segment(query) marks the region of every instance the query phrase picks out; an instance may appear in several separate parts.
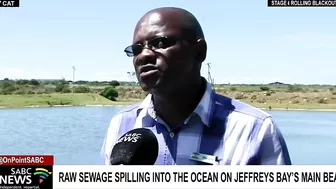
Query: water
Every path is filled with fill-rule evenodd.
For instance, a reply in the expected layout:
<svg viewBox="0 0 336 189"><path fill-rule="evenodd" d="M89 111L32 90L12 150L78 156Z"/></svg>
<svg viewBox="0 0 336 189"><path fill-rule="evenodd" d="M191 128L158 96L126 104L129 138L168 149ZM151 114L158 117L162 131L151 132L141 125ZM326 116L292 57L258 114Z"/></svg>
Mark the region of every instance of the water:
<svg viewBox="0 0 336 189"><path fill-rule="evenodd" d="M56 107L54 108L37 108L15 109L0 109L0 154L51 154L55 155L55 164L63 165L80 164L84 165L97 164L102 143L111 118L117 112L122 108L108 107ZM336 165L336 112L313 112L291 111L272 111L271 113L278 124L287 142L293 164L306 164L320 165L331 164Z"/></svg>

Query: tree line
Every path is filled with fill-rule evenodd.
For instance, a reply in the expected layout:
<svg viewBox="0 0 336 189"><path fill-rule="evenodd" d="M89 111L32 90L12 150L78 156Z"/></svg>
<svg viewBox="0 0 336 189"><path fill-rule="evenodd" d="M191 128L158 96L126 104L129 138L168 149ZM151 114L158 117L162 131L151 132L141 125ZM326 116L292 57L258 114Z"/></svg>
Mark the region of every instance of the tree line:
<svg viewBox="0 0 336 189"><path fill-rule="evenodd" d="M74 82L68 81L64 79L58 80L38 80L34 79L26 80L27 79L12 80L8 78L4 78L6 79L0 80L0 95L9 95L14 94L19 95L30 94L39 94L62 93L97 93L106 98L110 100L115 101L118 96L118 92L116 87L121 85L119 81L114 80L110 81L78 81ZM121 83L127 86L127 83ZM102 86L100 87L92 87L94 86Z"/></svg>

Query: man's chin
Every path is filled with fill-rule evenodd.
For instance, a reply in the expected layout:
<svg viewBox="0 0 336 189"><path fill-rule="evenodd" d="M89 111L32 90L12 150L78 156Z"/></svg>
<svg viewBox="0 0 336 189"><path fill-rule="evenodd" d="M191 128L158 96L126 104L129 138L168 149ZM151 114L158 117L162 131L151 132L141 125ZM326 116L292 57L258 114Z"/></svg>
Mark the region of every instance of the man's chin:
<svg viewBox="0 0 336 189"><path fill-rule="evenodd" d="M140 81L139 84L143 91L148 92L150 92L159 88L160 88L161 82L161 80L159 79L155 81L151 80L153 81Z"/></svg>

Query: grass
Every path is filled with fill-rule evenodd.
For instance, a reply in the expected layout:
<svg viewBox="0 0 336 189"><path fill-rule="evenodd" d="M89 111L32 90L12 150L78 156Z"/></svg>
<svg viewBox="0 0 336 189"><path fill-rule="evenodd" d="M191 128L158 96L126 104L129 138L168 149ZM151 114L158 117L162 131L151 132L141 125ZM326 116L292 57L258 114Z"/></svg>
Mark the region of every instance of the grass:
<svg viewBox="0 0 336 189"><path fill-rule="evenodd" d="M331 109L336 110L336 86L326 85L216 85L214 90L218 93L247 103L259 108L284 109ZM89 93L69 93L69 89L64 93L55 92L55 87L52 85L37 85L39 86L28 85L16 86L10 94L4 95L0 95L0 107L16 107L39 106L72 105L126 105L133 104L142 100L147 95L139 86L133 85L121 85L116 87L118 94L116 101L111 101L99 95L99 91L103 90L108 84L93 85L91 82L90 84L76 85L76 87L82 86L88 88Z"/></svg>
<svg viewBox="0 0 336 189"><path fill-rule="evenodd" d="M90 93L83 93L73 94L69 93L67 94L54 93L50 94L33 94L27 95L29 94L21 95L0 95L0 106L7 107L14 107L37 106L44 106L65 105L102 105L100 104L109 105L113 105L113 102L107 99L96 94Z"/></svg>
<svg viewBox="0 0 336 189"><path fill-rule="evenodd" d="M301 109L308 110L310 109L315 110L319 109L330 110L336 110L336 86L310 85L216 85L214 90L218 93L244 102L256 107L266 109ZM133 101L142 99L147 95L137 86L121 86L117 87L119 94L118 100L126 101L131 100Z"/></svg>

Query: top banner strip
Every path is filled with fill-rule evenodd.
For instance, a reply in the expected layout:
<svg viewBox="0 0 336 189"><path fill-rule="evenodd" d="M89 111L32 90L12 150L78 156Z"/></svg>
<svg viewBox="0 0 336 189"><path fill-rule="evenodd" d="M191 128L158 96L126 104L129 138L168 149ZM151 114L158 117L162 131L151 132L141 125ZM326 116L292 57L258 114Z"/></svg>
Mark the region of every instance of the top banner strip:
<svg viewBox="0 0 336 189"><path fill-rule="evenodd" d="M268 7L336 7L336 0L268 0Z"/></svg>

